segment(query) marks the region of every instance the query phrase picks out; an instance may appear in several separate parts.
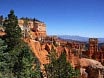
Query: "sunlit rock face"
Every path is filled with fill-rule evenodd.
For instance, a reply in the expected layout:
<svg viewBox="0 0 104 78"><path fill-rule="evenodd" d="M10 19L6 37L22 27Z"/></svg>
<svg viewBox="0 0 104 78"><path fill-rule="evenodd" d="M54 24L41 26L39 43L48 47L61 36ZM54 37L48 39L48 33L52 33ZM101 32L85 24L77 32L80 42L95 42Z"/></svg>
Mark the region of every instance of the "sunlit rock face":
<svg viewBox="0 0 104 78"><path fill-rule="evenodd" d="M103 74L104 76L104 67L100 62L90 59L85 58L81 58L80 60L81 72L82 77L84 74L84 77L89 78L104 78Z"/></svg>
<svg viewBox="0 0 104 78"><path fill-rule="evenodd" d="M31 34L33 38L39 38L46 37L47 33L46 35L46 27L45 23L40 21L34 20L28 20L26 23L25 20L21 19L19 19L18 22L18 24L21 29L23 33L25 33L29 32L30 34L30 36Z"/></svg>

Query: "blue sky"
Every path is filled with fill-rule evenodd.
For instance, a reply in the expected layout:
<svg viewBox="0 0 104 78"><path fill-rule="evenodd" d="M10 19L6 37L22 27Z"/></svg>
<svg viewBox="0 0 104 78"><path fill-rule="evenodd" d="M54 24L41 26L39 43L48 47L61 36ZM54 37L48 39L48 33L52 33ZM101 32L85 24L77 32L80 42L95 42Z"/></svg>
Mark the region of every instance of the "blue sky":
<svg viewBox="0 0 104 78"><path fill-rule="evenodd" d="M46 23L47 27L47 34L50 35L75 35L87 37L104 37L104 0L0 0L0 15L7 16L8 12L9 14L10 9L14 9L15 13L18 17L25 17L34 18L34 17Z"/></svg>

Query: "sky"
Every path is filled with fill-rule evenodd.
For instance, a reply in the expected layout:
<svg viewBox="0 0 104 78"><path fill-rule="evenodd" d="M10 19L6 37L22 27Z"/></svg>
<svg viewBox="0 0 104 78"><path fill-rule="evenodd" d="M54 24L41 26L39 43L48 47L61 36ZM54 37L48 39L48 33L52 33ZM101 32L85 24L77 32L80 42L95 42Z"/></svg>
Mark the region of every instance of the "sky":
<svg viewBox="0 0 104 78"><path fill-rule="evenodd" d="M88 37L99 37L104 38L104 0L0 0L0 15L4 15L2 16L7 17L8 14L11 9L13 9L15 11L15 15L19 17L17 18L23 17L36 18L45 23L47 27L47 34L50 35L70 35Z"/></svg>

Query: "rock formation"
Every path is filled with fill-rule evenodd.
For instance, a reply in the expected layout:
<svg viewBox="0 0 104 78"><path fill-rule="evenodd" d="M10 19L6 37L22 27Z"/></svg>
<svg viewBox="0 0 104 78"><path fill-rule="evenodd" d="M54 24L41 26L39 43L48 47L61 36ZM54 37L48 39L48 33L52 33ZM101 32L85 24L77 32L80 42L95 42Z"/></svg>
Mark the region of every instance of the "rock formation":
<svg viewBox="0 0 104 78"><path fill-rule="evenodd" d="M80 58L76 56L75 55L70 53L70 54L69 58L70 57L69 61L72 65L74 68L78 66L79 66L79 67L81 71L81 75L82 77L80 78L103 78L103 76L104 66L99 62L95 60L84 58ZM38 41L32 40L30 39L28 42L29 45L34 53L37 57L41 63L41 68L44 72L44 69L43 64L45 64L49 63L49 60L47 58L48 52L51 50L52 44L50 44L46 43L42 44ZM60 53L64 51L65 49L67 53L67 55L70 50L67 48L61 46L57 46L59 47L56 47L56 49L60 56Z"/></svg>
<svg viewBox="0 0 104 78"><path fill-rule="evenodd" d="M82 78L86 77L85 78L104 78L104 66L99 62L91 59L83 58L80 59L80 66L82 67L80 69L81 71ZM83 77L83 76L85 76Z"/></svg>

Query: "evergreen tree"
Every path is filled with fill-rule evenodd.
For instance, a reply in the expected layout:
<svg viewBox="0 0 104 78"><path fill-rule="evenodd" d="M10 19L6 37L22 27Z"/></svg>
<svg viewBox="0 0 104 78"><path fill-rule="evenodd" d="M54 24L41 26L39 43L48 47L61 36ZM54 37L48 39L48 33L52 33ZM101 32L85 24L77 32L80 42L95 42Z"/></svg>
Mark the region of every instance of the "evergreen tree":
<svg viewBox="0 0 104 78"><path fill-rule="evenodd" d="M3 51L8 47L4 44L4 42L1 38L0 41L0 78L9 78L10 75L8 69L9 71L7 61L9 57L8 56L9 54Z"/></svg>
<svg viewBox="0 0 104 78"><path fill-rule="evenodd" d="M59 58L56 58L57 56L52 56L56 54L56 52L53 52L49 54L49 58L51 58L51 60L49 64L45 65L45 70L46 70L47 78L74 78L74 77L78 77L79 76L79 71L77 71L76 70L72 68L72 67L69 62L67 62L67 60L66 60L66 52L64 52L60 56ZM51 55L51 54L53 54ZM54 53L55 53L55 54ZM54 57L55 57L55 58Z"/></svg>
<svg viewBox="0 0 104 78"><path fill-rule="evenodd" d="M66 52L63 52L57 60L58 62L58 68L59 70L58 71L59 75L58 73L58 78L75 78L79 76L80 72L80 71L73 69L73 68L69 62L67 62L66 57Z"/></svg>
<svg viewBox="0 0 104 78"><path fill-rule="evenodd" d="M21 44L17 46L18 47L14 49L13 52L16 53L14 52L19 52L19 54L15 53L18 55L15 57L14 58L18 60L14 60L13 63L14 63L13 70L14 75L18 78L31 78L35 77L36 78L40 78L40 64L37 58L36 59L36 55L35 57L34 55L27 45L26 43L22 42L21 43ZM14 56L10 55L13 56L11 58Z"/></svg>
<svg viewBox="0 0 104 78"><path fill-rule="evenodd" d="M8 18L6 19L5 20L3 26L4 24L6 34L3 38L5 41L6 46L7 44L7 50L6 48L5 52L8 53L8 57L9 57L6 61L8 69L8 73L10 77L7 78L31 78L35 77L36 78L40 78L40 67L39 62L35 55L33 55L33 54L29 47L28 46L21 38L22 34L21 36L21 31L18 25L18 20L16 16L15 15L13 9L12 11L11 9L10 14L8 14Z"/></svg>
<svg viewBox="0 0 104 78"><path fill-rule="evenodd" d="M0 26L2 26L3 22L3 16L1 14L0 19Z"/></svg>
<svg viewBox="0 0 104 78"><path fill-rule="evenodd" d="M5 28L5 34L6 32L5 39L6 44L7 42L8 48L8 49L12 49L13 48L20 43L21 37L22 36L20 27L18 25L18 21L17 16L15 16L13 9L12 11L11 9L10 14L8 14L8 18L6 18L3 25Z"/></svg>
<svg viewBox="0 0 104 78"><path fill-rule="evenodd" d="M58 67L54 65L57 65L57 54L54 48L52 46L52 50L50 51L48 57L47 55L49 62L50 60L50 63L45 65L44 65L46 73L47 78L57 78L55 77L56 75L55 76L56 72L57 69L55 68Z"/></svg>

